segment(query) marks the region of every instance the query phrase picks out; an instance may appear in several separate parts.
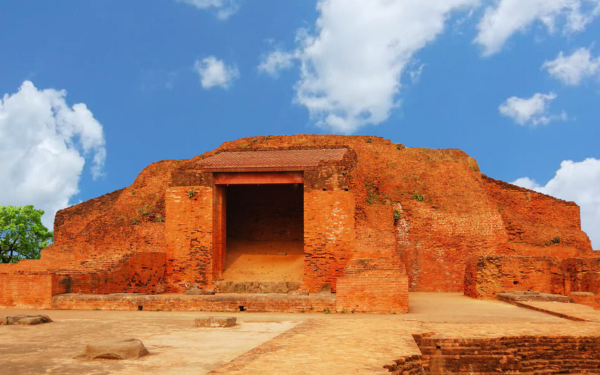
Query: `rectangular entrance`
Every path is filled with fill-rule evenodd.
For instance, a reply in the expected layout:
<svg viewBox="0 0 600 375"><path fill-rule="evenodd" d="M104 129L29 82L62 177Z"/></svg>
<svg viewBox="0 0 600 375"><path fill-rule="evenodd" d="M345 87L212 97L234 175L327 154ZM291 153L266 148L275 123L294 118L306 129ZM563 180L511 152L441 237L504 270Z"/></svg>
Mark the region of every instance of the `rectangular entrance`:
<svg viewBox="0 0 600 375"><path fill-rule="evenodd" d="M259 172L253 171L245 172L214 172L213 229L213 280L237 282L302 282L304 273L304 179L303 172Z"/></svg>
<svg viewBox="0 0 600 375"><path fill-rule="evenodd" d="M221 279L225 281L257 281L261 282L284 281L302 281L304 264L304 196L302 184L275 184L259 185L242 184L223 187L225 191L226 208L225 231L225 251Z"/></svg>

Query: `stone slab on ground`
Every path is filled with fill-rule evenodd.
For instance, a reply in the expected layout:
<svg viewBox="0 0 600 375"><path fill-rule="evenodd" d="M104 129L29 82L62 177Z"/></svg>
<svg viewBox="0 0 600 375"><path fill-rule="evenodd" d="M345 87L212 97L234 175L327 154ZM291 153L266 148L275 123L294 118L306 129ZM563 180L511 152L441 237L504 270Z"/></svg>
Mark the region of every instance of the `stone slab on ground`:
<svg viewBox="0 0 600 375"><path fill-rule="evenodd" d="M149 354L148 350L140 340L132 338L112 338L108 339L105 339L93 341L86 346L84 353L76 358L99 359L113 359L117 360L136 359Z"/></svg>
<svg viewBox="0 0 600 375"><path fill-rule="evenodd" d="M517 306L527 308L561 317L567 319L577 321L596 322L600 322L600 311L593 308L593 307L580 304L572 303L548 302L528 301L530 302L516 302Z"/></svg>
<svg viewBox="0 0 600 375"><path fill-rule="evenodd" d="M211 316L209 317L203 317L195 319L195 325L198 327L233 327L236 323L236 317L229 317Z"/></svg>
<svg viewBox="0 0 600 375"><path fill-rule="evenodd" d="M562 295L545 293L529 291L506 291L508 292L498 293L496 298L502 301L509 302L517 301L521 302L528 301L551 302L574 303L574 301L571 297Z"/></svg>
<svg viewBox="0 0 600 375"><path fill-rule="evenodd" d="M52 322L49 316L45 315L18 315L14 316L9 316L4 320L5 324L9 325L13 324L22 325L35 325L39 324Z"/></svg>

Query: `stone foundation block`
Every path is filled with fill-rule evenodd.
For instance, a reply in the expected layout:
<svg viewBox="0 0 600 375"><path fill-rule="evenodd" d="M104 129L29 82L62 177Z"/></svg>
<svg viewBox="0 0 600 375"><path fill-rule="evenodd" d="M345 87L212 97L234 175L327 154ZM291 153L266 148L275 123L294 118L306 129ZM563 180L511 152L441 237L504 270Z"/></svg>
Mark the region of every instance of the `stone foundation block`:
<svg viewBox="0 0 600 375"><path fill-rule="evenodd" d="M83 353L75 358L100 359L114 359L118 360L131 359L135 359L150 353L148 351L140 340L132 338L122 338L120 339L104 339L95 341L87 345L84 353Z"/></svg>
<svg viewBox="0 0 600 375"><path fill-rule="evenodd" d="M18 315L16 316L10 316L6 318L5 324L12 325L10 324L29 325L34 325L51 322L53 321L46 315Z"/></svg>
<svg viewBox="0 0 600 375"><path fill-rule="evenodd" d="M236 317L217 317L211 316L213 317L209 317L197 318L195 320L195 325L199 327L230 327L236 324Z"/></svg>

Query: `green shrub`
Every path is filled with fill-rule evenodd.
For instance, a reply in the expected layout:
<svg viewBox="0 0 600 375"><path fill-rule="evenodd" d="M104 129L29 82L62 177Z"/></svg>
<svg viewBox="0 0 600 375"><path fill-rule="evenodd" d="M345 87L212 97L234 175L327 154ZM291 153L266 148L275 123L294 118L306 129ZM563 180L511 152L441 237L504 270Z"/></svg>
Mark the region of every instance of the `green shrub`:
<svg viewBox="0 0 600 375"><path fill-rule="evenodd" d="M368 143L372 143L373 141L374 140L370 137L369 137L364 140Z"/></svg>
<svg viewBox="0 0 600 375"><path fill-rule="evenodd" d="M197 191L196 192L193 188L192 190L190 190L186 192L189 198L193 198L196 195Z"/></svg>
<svg viewBox="0 0 600 375"><path fill-rule="evenodd" d="M423 195L416 193L412 195L413 198L418 201L421 202L425 199Z"/></svg>
<svg viewBox="0 0 600 375"><path fill-rule="evenodd" d="M131 222L134 226L135 225L139 224L139 220L136 218L135 218L131 220Z"/></svg>
<svg viewBox="0 0 600 375"><path fill-rule="evenodd" d="M374 182L366 182L365 184L367 192L367 199L366 203L370 205L377 202L379 198L376 187Z"/></svg>
<svg viewBox="0 0 600 375"><path fill-rule="evenodd" d="M399 210L395 209L393 213L394 222L396 222L400 221L401 217L401 214Z"/></svg>
<svg viewBox="0 0 600 375"><path fill-rule="evenodd" d="M397 151L398 150L402 150L406 147L404 145L400 144L396 144Z"/></svg>
<svg viewBox="0 0 600 375"><path fill-rule="evenodd" d="M551 241L556 244L557 244L561 242L560 236L559 238L558 236L556 237Z"/></svg>
<svg viewBox="0 0 600 375"><path fill-rule="evenodd" d="M550 241L546 241L545 244L547 246L551 245L553 243Z"/></svg>
<svg viewBox="0 0 600 375"><path fill-rule="evenodd" d="M156 220L156 222L165 222L165 218L161 217L157 217Z"/></svg>
<svg viewBox="0 0 600 375"><path fill-rule="evenodd" d="M469 168L474 171L478 172L479 170L478 166L474 165L470 165Z"/></svg>

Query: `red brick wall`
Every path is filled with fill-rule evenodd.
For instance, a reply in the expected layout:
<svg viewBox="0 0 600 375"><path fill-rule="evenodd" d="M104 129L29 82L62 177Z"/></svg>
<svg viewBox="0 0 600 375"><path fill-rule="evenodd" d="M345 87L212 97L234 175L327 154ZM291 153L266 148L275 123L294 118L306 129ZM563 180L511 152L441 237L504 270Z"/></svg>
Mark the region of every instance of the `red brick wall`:
<svg viewBox="0 0 600 375"><path fill-rule="evenodd" d="M227 236L238 239L264 241L302 241L304 237L303 226L303 191L302 184L291 185L286 184L282 185L232 185L227 187Z"/></svg>
<svg viewBox="0 0 600 375"><path fill-rule="evenodd" d="M587 235L581 230L580 209L575 203L563 201L558 199L484 176L483 181L490 198L495 204L502 217L512 247L518 255L554 256L563 258L577 256L593 256L590 251L592 250L591 243ZM552 243L556 237L560 240L559 244Z"/></svg>
<svg viewBox="0 0 600 375"><path fill-rule="evenodd" d="M304 250L305 254L304 267L304 277L302 289L312 292L316 292L326 283L331 283L332 292L336 290L336 280L343 274L343 270L348 261L353 250L355 237L354 226L354 198L351 192L340 190L327 191L305 189L304 196Z"/></svg>
<svg viewBox="0 0 600 375"><path fill-rule="evenodd" d="M557 294L565 294L563 271L559 259L548 257L497 256L488 256L486 257L473 257L467 262L465 277L465 295L475 298L494 298L498 292L511 290L520 291L526 290Z"/></svg>
<svg viewBox="0 0 600 375"><path fill-rule="evenodd" d="M183 292L185 288L185 282L193 282L202 287L211 287L213 279L213 196L213 189L200 186L191 186L187 187L172 187L167 190L166 205L166 227L167 261L166 276L168 292ZM186 192L194 190L196 194L190 198Z"/></svg>
<svg viewBox="0 0 600 375"><path fill-rule="evenodd" d="M336 307L338 311L342 310L367 313L408 313L408 278L397 251L393 213L393 206L373 205L365 209L365 218L356 222L356 245L350 261L344 270L344 274L338 281Z"/></svg>
<svg viewBox="0 0 600 375"><path fill-rule="evenodd" d="M115 259L116 263L98 264L98 270L76 270L70 273L65 272L55 275L54 287L56 291L52 294L65 293L102 294L121 293L137 293L154 294L164 292L165 288L164 276L166 259L164 253L135 253L120 259Z"/></svg>
<svg viewBox="0 0 600 375"><path fill-rule="evenodd" d="M404 267L398 258L388 257L390 258L358 259L352 259L346 268L344 276L337 279L336 311L341 312L376 313L408 313L408 279L404 271Z"/></svg>
<svg viewBox="0 0 600 375"><path fill-rule="evenodd" d="M50 308L53 289L53 275L49 274L17 275L19 274L2 274L0 277L0 307L13 308Z"/></svg>
<svg viewBox="0 0 600 375"><path fill-rule="evenodd" d="M600 258L570 258L562 260L562 267L568 286L568 291L573 292L591 292L598 293L598 283L596 275L600 270Z"/></svg>
<svg viewBox="0 0 600 375"><path fill-rule="evenodd" d="M390 373L399 375L433 373L431 374L447 373L464 374L468 373L481 374L505 373L536 374L541 372L553 374L562 373L597 373L600 362L598 355L600 351L600 342L596 335L586 336L510 336L498 338L450 338L421 335L414 335L422 355L403 358L396 360L396 365L386 366Z"/></svg>

